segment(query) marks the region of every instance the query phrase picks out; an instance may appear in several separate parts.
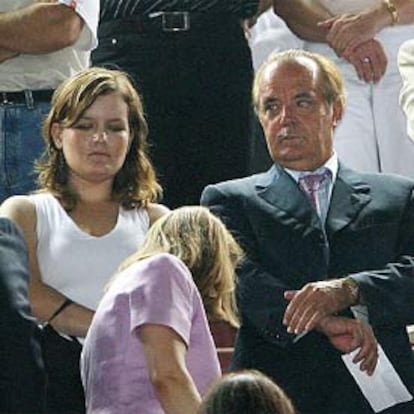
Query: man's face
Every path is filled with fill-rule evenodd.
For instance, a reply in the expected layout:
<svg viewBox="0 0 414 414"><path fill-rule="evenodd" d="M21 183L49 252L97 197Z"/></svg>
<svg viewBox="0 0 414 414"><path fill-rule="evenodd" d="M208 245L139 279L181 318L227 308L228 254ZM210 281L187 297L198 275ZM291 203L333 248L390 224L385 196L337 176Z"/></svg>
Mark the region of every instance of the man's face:
<svg viewBox="0 0 414 414"><path fill-rule="evenodd" d="M289 61L271 64L263 74L259 92L259 117L265 133L268 148L273 161L284 167L294 170L313 171L325 163L333 153L333 134L334 128L342 113L342 106L340 102L330 105L326 103L319 86L319 71L316 63L306 58L299 61Z"/></svg>

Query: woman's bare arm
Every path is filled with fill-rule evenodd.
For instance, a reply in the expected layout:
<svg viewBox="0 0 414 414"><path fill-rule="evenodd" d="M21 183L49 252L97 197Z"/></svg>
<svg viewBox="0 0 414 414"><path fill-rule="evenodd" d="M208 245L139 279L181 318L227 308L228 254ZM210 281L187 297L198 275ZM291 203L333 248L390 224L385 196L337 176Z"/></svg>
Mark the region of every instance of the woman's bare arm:
<svg viewBox="0 0 414 414"><path fill-rule="evenodd" d="M61 293L49 286L43 283L40 273L37 256L37 246L36 225L37 219L34 205L28 196L15 196L6 200L0 207L0 215L7 217L17 223L23 233L27 245L29 257L29 269L30 275L29 294L33 315L41 322L47 321L66 299ZM53 319L52 326L60 332L70 335L84 337L88 329L93 315L93 311L82 306L74 303L61 312L57 317ZM59 272L58 268L55 272Z"/></svg>
<svg viewBox="0 0 414 414"><path fill-rule="evenodd" d="M172 329L163 325L146 324L138 329L137 334L143 346L145 357L148 367L150 379L154 387L161 405L166 414L194 414L197 410L201 402L201 398L191 377L186 367L185 358L187 350L186 345L181 337Z"/></svg>

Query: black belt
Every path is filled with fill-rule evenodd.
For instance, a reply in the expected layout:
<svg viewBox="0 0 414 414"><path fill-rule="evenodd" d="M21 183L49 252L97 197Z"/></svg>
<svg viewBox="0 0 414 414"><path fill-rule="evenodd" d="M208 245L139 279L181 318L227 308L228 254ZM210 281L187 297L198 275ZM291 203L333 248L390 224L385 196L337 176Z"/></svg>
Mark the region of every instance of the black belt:
<svg viewBox="0 0 414 414"><path fill-rule="evenodd" d="M51 98L53 94L54 90L23 90L25 91L7 92L0 92L0 105L15 104L25 104L29 107L33 107L37 102L50 102Z"/></svg>
<svg viewBox="0 0 414 414"><path fill-rule="evenodd" d="M211 28L220 27L227 24L232 21L239 21L236 17L228 13L177 12L165 12L161 11L152 13L147 16L135 16L130 18L120 19L115 19L111 21L104 21L99 24L98 33L98 37L109 37L114 35L132 33L160 33L169 34L196 31L206 31Z"/></svg>

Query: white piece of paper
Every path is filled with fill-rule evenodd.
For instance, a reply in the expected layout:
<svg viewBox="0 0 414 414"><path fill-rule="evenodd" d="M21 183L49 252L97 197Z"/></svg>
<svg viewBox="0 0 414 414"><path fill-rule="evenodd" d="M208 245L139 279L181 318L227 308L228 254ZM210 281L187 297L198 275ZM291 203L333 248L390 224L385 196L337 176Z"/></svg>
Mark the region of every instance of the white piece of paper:
<svg viewBox="0 0 414 414"><path fill-rule="evenodd" d="M411 401L413 397L404 384L380 345L378 343L378 363L372 376L368 376L365 371L360 370L360 363L356 364L351 361L357 353L359 349L342 356L343 361L367 400L370 404L373 410L377 413L395 405L404 402Z"/></svg>

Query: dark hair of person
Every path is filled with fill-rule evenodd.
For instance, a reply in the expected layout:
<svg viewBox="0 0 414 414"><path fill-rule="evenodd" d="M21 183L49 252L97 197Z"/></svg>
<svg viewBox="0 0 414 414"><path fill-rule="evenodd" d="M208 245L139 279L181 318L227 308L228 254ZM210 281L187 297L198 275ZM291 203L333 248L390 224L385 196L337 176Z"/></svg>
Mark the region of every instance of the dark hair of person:
<svg viewBox="0 0 414 414"><path fill-rule="evenodd" d="M197 414L295 414L295 410L291 401L283 390L267 376L260 372L255 370L245 370L228 374L224 376L214 384L212 388L204 398Z"/></svg>

